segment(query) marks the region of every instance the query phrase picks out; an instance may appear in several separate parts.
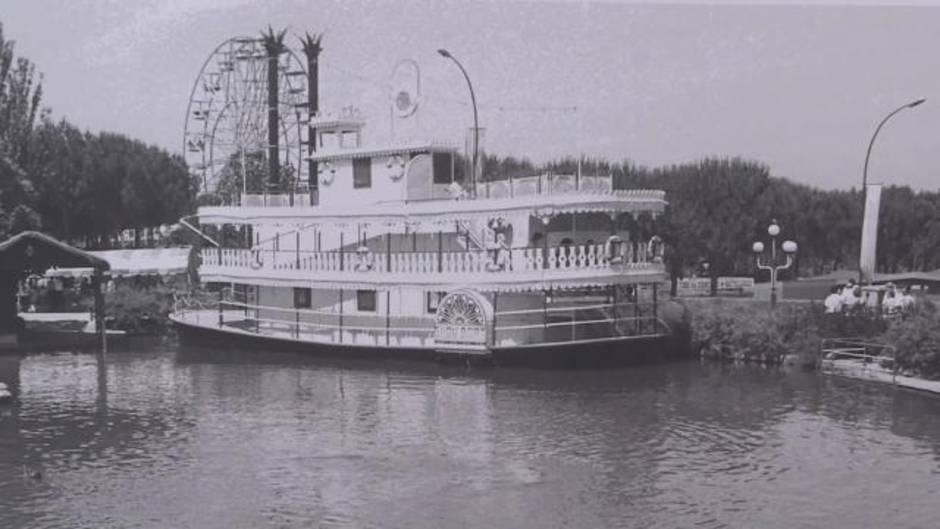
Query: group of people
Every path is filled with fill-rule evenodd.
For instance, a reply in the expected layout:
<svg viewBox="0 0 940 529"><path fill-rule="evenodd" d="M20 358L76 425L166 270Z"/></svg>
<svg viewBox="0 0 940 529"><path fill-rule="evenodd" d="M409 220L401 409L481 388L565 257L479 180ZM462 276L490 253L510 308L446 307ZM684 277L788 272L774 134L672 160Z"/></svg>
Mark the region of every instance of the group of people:
<svg viewBox="0 0 940 529"><path fill-rule="evenodd" d="M849 312L857 308L864 307L875 308L879 307L884 315L896 315L908 310L914 305L915 301L910 286L905 287L903 291L899 291L892 282L885 285L884 295L879 302L871 303L868 296L877 295L877 291L867 291L863 293L862 288L851 279L845 284L832 287L831 292L824 301L825 312L829 314L837 314Z"/></svg>

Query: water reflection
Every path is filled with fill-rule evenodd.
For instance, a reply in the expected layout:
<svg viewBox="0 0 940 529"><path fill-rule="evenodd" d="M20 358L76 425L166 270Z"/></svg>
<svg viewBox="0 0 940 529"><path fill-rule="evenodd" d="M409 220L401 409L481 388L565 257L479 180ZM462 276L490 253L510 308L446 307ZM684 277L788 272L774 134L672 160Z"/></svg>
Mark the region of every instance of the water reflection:
<svg viewBox="0 0 940 529"><path fill-rule="evenodd" d="M41 355L18 359L0 358L0 379L12 385L18 400L0 419L0 527L443 527L458 526L527 527L758 527L928 526L940 471L940 400L880 386L818 376L686 363L611 371L552 371L466 368L425 363L326 360L288 354L160 347L109 355L104 369L93 355ZM22 466L43 471L41 481L23 476Z"/></svg>

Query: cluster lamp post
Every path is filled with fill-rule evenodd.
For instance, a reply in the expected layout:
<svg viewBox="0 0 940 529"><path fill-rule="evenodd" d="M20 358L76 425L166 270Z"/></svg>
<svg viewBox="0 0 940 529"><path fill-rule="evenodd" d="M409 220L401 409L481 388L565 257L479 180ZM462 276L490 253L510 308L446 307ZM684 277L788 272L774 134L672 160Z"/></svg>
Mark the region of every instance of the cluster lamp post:
<svg viewBox="0 0 940 529"><path fill-rule="evenodd" d="M780 233L780 227L775 220L772 220L770 226L768 226L767 231L771 238L771 245L770 258L769 262L765 263L761 261L761 256L765 249L764 243L759 241L753 243L752 249L757 257L757 268L763 270L769 271L771 282L771 306L775 308L777 300L776 284L778 272L788 268L792 265L793 257L797 250L797 243L790 240L786 240L782 243L781 247L786 257L785 263L781 264L777 264L777 237Z"/></svg>

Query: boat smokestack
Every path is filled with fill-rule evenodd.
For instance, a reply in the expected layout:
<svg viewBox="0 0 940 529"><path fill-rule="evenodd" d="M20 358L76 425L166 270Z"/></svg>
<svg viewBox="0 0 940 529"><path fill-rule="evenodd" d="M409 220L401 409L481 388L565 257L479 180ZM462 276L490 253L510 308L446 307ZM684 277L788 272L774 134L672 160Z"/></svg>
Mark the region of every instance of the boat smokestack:
<svg viewBox="0 0 940 529"><path fill-rule="evenodd" d="M308 33L301 40L302 47L307 60L307 76L308 112L311 124L318 113L319 108L318 104L318 58L323 49L321 45L322 34L312 34ZM318 201L318 165L316 161L308 159L308 181L310 201L311 205L316 205ZM316 128L308 122L308 156L316 152Z"/></svg>
<svg viewBox="0 0 940 529"><path fill-rule="evenodd" d="M276 32L269 26L267 33L262 32L262 42L267 55L268 125L268 162L269 166L268 187L272 190L279 190L281 182L279 172L280 168L279 153L279 123L278 102L279 88L278 84L279 78L279 57L285 51L284 40L286 29Z"/></svg>

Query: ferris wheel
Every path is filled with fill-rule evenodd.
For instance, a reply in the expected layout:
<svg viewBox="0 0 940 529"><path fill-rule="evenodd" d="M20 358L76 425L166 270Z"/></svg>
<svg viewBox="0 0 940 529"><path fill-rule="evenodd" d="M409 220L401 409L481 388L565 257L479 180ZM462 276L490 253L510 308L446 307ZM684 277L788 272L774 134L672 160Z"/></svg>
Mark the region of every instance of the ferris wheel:
<svg viewBox="0 0 940 529"><path fill-rule="evenodd" d="M234 37L218 45L205 61L194 83L187 109L183 143L185 158L191 172L199 181L203 192L214 192L226 167L236 161L243 173L237 177L243 191L256 192L261 190L250 189L244 171L246 157L255 156L266 157L268 142L268 100L267 55L261 38L251 37ZM303 162L302 130L306 122L307 79L304 64L292 50L287 47L278 60L279 159L282 167L286 167L297 182L307 181L307 164Z"/></svg>

